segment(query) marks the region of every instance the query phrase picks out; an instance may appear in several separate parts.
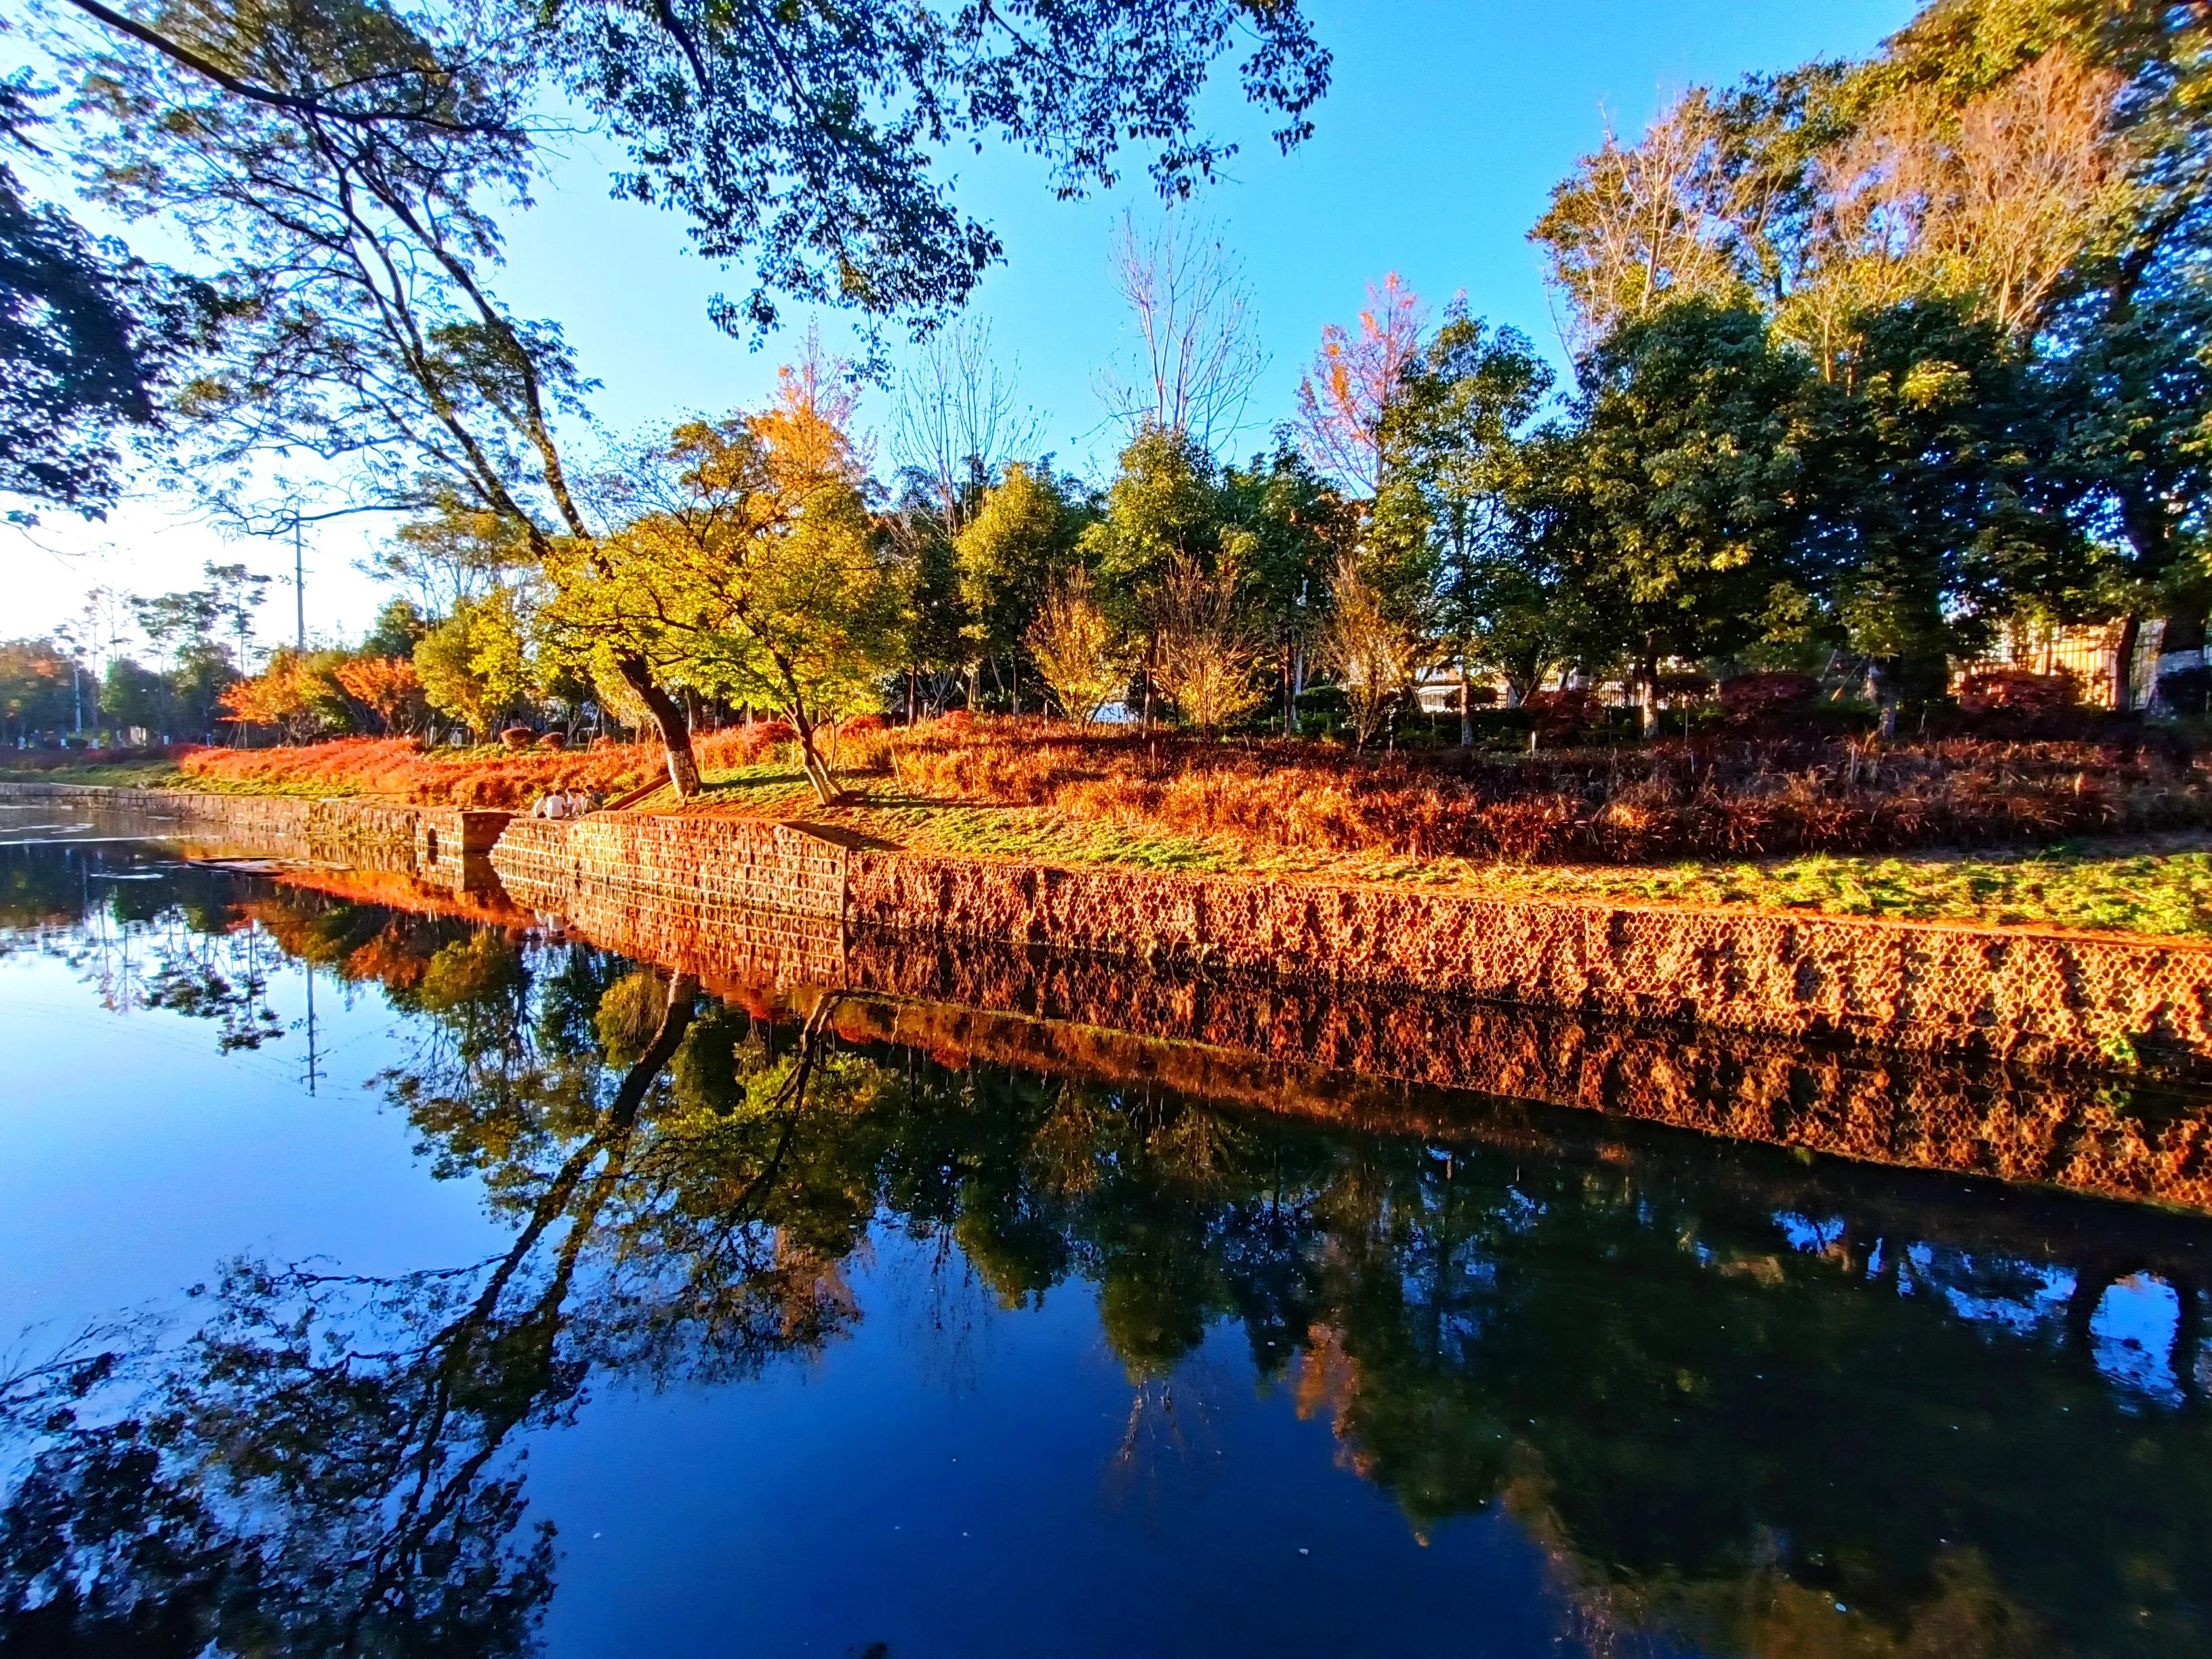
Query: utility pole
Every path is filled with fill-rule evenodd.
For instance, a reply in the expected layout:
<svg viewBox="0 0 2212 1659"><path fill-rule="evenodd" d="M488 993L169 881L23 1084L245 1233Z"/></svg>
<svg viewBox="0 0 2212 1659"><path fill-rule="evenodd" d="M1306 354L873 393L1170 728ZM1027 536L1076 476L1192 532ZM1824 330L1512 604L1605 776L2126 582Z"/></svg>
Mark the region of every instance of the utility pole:
<svg viewBox="0 0 2212 1659"><path fill-rule="evenodd" d="M296 646L301 652L305 652L304 594L304 574L301 515L295 511L291 517L295 559L295 599Z"/></svg>

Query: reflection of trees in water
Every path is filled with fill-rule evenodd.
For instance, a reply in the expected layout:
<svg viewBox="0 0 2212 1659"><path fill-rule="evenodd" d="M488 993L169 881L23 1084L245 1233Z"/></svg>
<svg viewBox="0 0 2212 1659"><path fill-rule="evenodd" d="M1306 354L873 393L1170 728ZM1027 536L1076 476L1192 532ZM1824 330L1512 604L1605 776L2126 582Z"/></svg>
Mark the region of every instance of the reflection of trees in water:
<svg viewBox="0 0 2212 1659"><path fill-rule="evenodd" d="M1501 1507L1544 1547L1570 1635L1597 1651L1643 1651L1659 1632L1743 1654L2175 1652L2207 1640L2200 1566L2212 1556L2212 1468L2191 1285L2161 1256L2178 1311L2152 1341L2111 1329L2109 1286L2140 1284L2150 1256L1923 1239L1911 1206L1806 1209L1765 1155L1547 1157L1323 1130L1225 1112L1158 1091L931 1063L909 1051L842 1049L823 1040L829 1002L781 1026L701 999L694 982L595 954L297 901L262 924L290 949L350 973L375 963L411 1045L382 1081L441 1172L477 1177L513 1238L492 1261L384 1282L302 1269L240 1268L214 1294L215 1316L141 1388L57 1373L26 1391L59 1418L6 1516L0 1578L17 1630L143 1631L298 1651L519 1650L550 1589L550 1544L522 1531L518 1431L566 1422L594 1376L725 1380L823 1349L862 1316L848 1276L880 1226L908 1234L932 1285L918 1301L959 1364L964 1273L1008 1310L1081 1285L1131 1383L1131 1414L1104 1458L1109 1481L1144 1492L1211 1449L1198 1350L1211 1331L1240 1329L1260 1374L1334 1429L1345 1464L1392 1494L1419 1534Z"/></svg>
<svg viewBox="0 0 2212 1659"><path fill-rule="evenodd" d="M0 1647L129 1647L136 1652L523 1652L552 1585L550 1534L525 1533L519 1431L568 1421L593 1370L606 1364L657 1376L747 1376L775 1355L817 1348L854 1316L832 1255L764 1221L811 1088L827 1096L853 1067L823 1054L817 1031L772 1052L687 1066L726 1085L704 1103L671 1085L672 1061L694 1036L731 1035L726 1023L699 1019L696 981L657 978L652 1024L622 1028L632 1048L574 1042L580 1006L605 963L562 963L534 998L522 955L507 941L485 934L444 945L404 996L420 1014L418 1051L387 1080L451 1167L477 1169L514 1231L505 1251L471 1266L382 1279L242 1262L210 1294L214 1313L173 1352L124 1346L21 1380L15 1423L42 1443L0 1521ZM637 999L613 979L597 1000L635 1016ZM518 1031L501 1024L518 1007L538 1017ZM772 1150L750 1158L738 1126Z"/></svg>
<svg viewBox="0 0 2212 1659"><path fill-rule="evenodd" d="M269 976L284 956L254 927L241 926L228 899L244 884L212 870L178 869L152 881L126 854L112 860L97 848L0 848L0 954L33 949L63 961L93 987L105 1009L118 1013L140 1008L165 1010L214 1024L221 1052L256 1048L283 1033L268 1000Z"/></svg>

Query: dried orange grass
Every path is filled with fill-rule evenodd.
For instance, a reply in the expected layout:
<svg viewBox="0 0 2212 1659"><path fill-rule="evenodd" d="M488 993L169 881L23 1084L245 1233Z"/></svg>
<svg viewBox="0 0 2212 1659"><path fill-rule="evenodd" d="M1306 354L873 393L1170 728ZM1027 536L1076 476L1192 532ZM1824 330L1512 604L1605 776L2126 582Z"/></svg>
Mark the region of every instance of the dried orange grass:
<svg viewBox="0 0 2212 1659"><path fill-rule="evenodd" d="M1879 749L1840 740L1736 738L1534 760L1443 752L1422 757L1362 757L1305 743L1207 744L1176 738L1094 733L1033 720L933 722L898 736L895 765L906 791L941 799L1053 807L1079 817L1142 830L1211 837L1248 850L1550 861L1642 862L1687 856L1867 852L2205 826L2212 822L2212 777L2200 758L2147 741L2003 741L1958 738Z"/></svg>
<svg viewBox="0 0 2212 1659"><path fill-rule="evenodd" d="M307 745L253 750L202 749L185 756L179 764L185 776L238 787L259 786L285 792L361 794L421 805L507 809L524 809L548 792L580 790L605 794L635 787L664 774L665 760L658 743L619 744L574 750L421 750L405 738L351 738ZM700 733L694 743L702 769L727 769L762 759L782 734L782 727L763 725Z"/></svg>

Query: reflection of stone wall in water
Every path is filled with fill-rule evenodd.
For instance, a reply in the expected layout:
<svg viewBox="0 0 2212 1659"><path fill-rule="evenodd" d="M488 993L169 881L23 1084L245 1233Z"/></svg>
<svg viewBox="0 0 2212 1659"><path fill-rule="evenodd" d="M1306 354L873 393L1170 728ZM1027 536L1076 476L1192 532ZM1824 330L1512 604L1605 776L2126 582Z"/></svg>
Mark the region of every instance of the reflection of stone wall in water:
<svg viewBox="0 0 2212 1659"><path fill-rule="evenodd" d="M1815 1048L1726 1030L1653 1029L1402 992L1154 975L1102 961L966 947L917 951L911 941L861 934L849 950L850 983L899 1000L852 1018L860 1032L926 1048L956 1064L963 1057L1158 1085L1335 1122L1419 1130L1401 1083L1506 1097L1893 1165L1959 1172L2212 1211L2212 1114L2201 1103L2105 1087L2087 1079L2025 1075L2008 1066Z"/></svg>
<svg viewBox="0 0 2212 1659"><path fill-rule="evenodd" d="M340 799L235 795L189 791L124 789L27 782L0 784L0 799L59 800L90 811L103 833L145 834L149 829L179 838L185 856L204 858L251 857L319 862L365 871L406 874L459 893L494 884L487 859L509 814Z"/></svg>
<svg viewBox="0 0 2212 1659"><path fill-rule="evenodd" d="M719 994L844 984L843 848L805 833L738 821L606 815L569 822L517 817L501 837L492 860L511 898L527 908L558 915L583 935L609 948L695 975Z"/></svg>

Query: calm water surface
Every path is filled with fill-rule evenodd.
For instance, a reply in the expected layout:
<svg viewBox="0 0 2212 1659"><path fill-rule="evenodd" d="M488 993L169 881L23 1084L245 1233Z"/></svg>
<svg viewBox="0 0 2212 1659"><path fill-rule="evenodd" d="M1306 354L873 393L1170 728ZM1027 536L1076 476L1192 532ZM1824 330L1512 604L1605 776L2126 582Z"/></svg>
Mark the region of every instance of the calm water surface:
<svg viewBox="0 0 2212 1659"><path fill-rule="evenodd" d="M0 1654L685 1655L1979 1656L2212 1653L2212 1445L2203 1219L1857 1165L1488 1099L1407 1095L1407 1132L1353 1133L1074 1070L1045 1076L854 1037L835 1001L740 997L527 927L383 908L9 805L0 826L0 1324L4 1364Z"/></svg>

